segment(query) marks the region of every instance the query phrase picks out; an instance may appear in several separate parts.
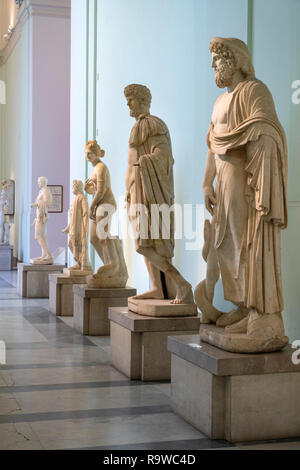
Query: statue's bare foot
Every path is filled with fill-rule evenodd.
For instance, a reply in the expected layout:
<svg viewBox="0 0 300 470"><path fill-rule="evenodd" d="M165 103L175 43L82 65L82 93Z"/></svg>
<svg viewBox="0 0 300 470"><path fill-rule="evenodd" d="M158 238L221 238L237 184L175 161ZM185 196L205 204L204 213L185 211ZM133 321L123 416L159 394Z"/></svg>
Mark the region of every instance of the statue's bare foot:
<svg viewBox="0 0 300 470"><path fill-rule="evenodd" d="M177 286L176 294L176 298L170 302L172 303L170 304L194 304L194 299L193 297L192 286L188 283L185 284L180 286Z"/></svg>
<svg viewBox="0 0 300 470"><path fill-rule="evenodd" d="M164 296L162 291L160 288L156 288L148 291L142 294L138 295L132 297L132 299L138 300L149 299L156 299L163 300L164 298Z"/></svg>
<svg viewBox="0 0 300 470"><path fill-rule="evenodd" d="M97 272L94 276L97 277L110 277L118 273L118 267L117 263L113 262L102 266L99 268Z"/></svg>
<svg viewBox="0 0 300 470"><path fill-rule="evenodd" d="M82 267L78 264L75 265L69 268L69 270L80 270L81 268Z"/></svg>
<svg viewBox="0 0 300 470"><path fill-rule="evenodd" d="M222 315L217 319L216 324L217 327L226 327L234 324L241 321L243 319L248 316L249 310L242 304L240 304L238 308L236 310L232 310L228 313L226 313Z"/></svg>
<svg viewBox="0 0 300 470"><path fill-rule="evenodd" d="M226 327L225 330L228 333L242 334L246 334L247 332L248 323L249 319L249 315L248 315L238 322Z"/></svg>

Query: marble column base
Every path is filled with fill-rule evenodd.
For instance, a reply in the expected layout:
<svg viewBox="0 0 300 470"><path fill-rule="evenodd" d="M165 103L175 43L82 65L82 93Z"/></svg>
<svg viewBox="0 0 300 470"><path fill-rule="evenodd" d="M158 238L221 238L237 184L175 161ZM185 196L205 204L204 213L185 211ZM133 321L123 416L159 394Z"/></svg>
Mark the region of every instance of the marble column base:
<svg viewBox="0 0 300 470"><path fill-rule="evenodd" d="M126 307L123 308L109 308L109 318L111 325L111 364L117 369L131 379L135 380L139 379L143 381L168 380L171 375L171 359L170 354L167 349L167 339L169 335L180 334L189 334L198 332L200 324L200 317L182 317L158 318L142 316L129 311Z"/></svg>
<svg viewBox="0 0 300 470"><path fill-rule="evenodd" d="M74 302L73 285L82 284L86 284L86 276L76 276L72 277L67 275L61 274L49 274L49 299L50 311L58 316L73 316L74 312L73 310Z"/></svg>
<svg viewBox="0 0 300 470"><path fill-rule="evenodd" d="M5 271L12 270L13 260L13 246L6 244L0 244L0 271Z"/></svg>
<svg viewBox="0 0 300 470"><path fill-rule="evenodd" d="M109 307L116 307L128 305L128 297L136 295L136 289L130 287L120 288L93 288L86 285L73 285L74 303L74 328L81 332L83 335L94 336L110 336L110 324L108 318L108 311Z"/></svg>
<svg viewBox="0 0 300 470"><path fill-rule="evenodd" d="M300 437L300 365L294 365L292 361L292 354L296 351L289 346L284 350L279 352L256 354L246 354L230 353L200 341L200 335L168 337L168 348L172 355L171 399L174 411L210 438L215 439L225 439L231 442L241 442Z"/></svg>
<svg viewBox="0 0 300 470"><path fill-rule="evenodd" d="M17 293L23 297L34 298L49 298L49 281L48 277L50 273L60 273L64 270L64 265L34 265L26 263L18 263L17 267L18 271L17 284Z"/></svg>

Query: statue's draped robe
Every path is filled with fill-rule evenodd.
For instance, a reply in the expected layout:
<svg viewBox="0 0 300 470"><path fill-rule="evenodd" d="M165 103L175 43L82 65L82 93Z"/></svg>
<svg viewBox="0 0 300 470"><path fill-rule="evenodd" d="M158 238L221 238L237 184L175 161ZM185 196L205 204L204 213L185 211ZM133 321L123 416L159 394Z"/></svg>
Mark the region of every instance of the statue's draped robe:
<svg viewBox="0 0 300 470"><path fill-rule="evenodd" d="M213 219L215 227L215 246L220 266L225 298L234 302L244 302L247 307L255 309L261 313L274 313L283 311L281 270L280 231L287 226L287 207L286 196L287 174L287 151L285 134L277 116L272 96L267 87L260 80L251 80L239 83L234 91L228 110L228 133L216 134L211 123L207 139L209 149L216 155L217 165L217 175L216 190L217 202ZM238 189L242 188L243 195Z"/></svg>
<svg viewBox="0 0 300 470"><path fill-rule="evenodd" d="M83 266L89 266L88 251L88 239L87 241L88 233L87 228L89 219L87 197L83 194L78 194L74 199L71 205L70 212L69 235L68 240L68 244L71 251L76 262L78 262Z"/></svg>
<svg viewBox="0 0 300 470"><path fill-rule="evenodd" d="M129 216L131 220L136 220L137 215L139 218L138 231L136 235L136 251L141 247L151 247L160 255L168 259L172 259L174 252L174 213L170 212L170 219L162 217L162 213L154 209L163 204L168 213L174 203L173 160L170 136L166 125L160 118L150 115L141 115L132 129L129 142L129 152L134 155L134 161L140 166L134 166L134 176L131 186L128 190L130 195ZM141 209L135 216L135 208L134 204L138 204Z"/></svg>

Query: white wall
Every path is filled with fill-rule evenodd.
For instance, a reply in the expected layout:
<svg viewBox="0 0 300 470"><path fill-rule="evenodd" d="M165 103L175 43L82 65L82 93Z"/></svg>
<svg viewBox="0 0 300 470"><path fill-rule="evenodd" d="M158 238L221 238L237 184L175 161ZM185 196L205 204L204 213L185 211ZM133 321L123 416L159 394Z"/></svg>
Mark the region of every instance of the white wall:
<svg viewBox="0 0 300 470"><path fill-rule="evenodd" d="M21 259L29 259L30 212L29 207L31 196L31 160L29 148L29 32L28 22L23 27L22 38L18 41L12 53L5 64L0 67L1 73L6 85L6 105L1 105L3 121L1 126L3 130L1 151L1 178L9 178L15 180L16 193L15 210L15 217L10 217L11 227L11 237L10 241L14 246L14 255Z"/></svg>
<svg viewBox="0 0 300 470"><path fill-rule="evenodd" d="M298 248L300 236L300 186L299 182L300 168L300 160L299 156L300 140L299 126L300 118L300 105L293 104L291 99L293 91L292 84L295 80L300 80L300 58L299 54L300 46L299 21L300 13L300 2L296 0L285 2L278 0L255 0L253 12L253 53L257 76L267 83L273 95L280 120L286 132L288 145L288 208L289 224L287 230L283 232L282 243L283 278L285 310L284 317L287 333L291 340L300 339L300 290L299 286L300 270L300 252Z"/></svg>
<svg viewBox="0 0 300 470"><path fill-rule="evenodd" d="M300 262L297 245L300 234L299 227L300 187L298 183L299 167L298 149L300 136L295 122L299 122L300 105L296 106L291 103L291 82L300 78L298 19L300 6L298 0L283 2L279 0L178 0L87 0L84 4L78 0L72 0L72 13L75 19L73 45L77 46L80 40L79 55L72 61L76 66L77 76L72 76L72 85L77 94L72 101L74 120L84 126L85 119L86 138L97 138L106 151L105 161L111 172L113 189L117 198L125 193L124 180L127 157L128 138L133 122L129 115L123 93L123 87L132 82L142 83L150 87L153 97L152 112L166 121L171 133L175 162L175 180L176 202L181 203L203 203L202 184L207 150L206 135L214 102L220 91L215 85L213 72L210 66L211 59L208 48L210 39L214 36L237 37L249 43L258 77L269 86L273 94L280 119L287 133L289 148L290 177L289 182L289 202L290 226L283 236L283 264L285 304L285 322L291 339L300 338L300 318L298 313L300 300L298 284ZM194 286L205 276L205 265L200 251L186 251L185 240L178 240L176 247L175 264ZM125 251L130 273L130 282L140 291L147 288L149 282L142 258L134 253L133 242L126 240ZM84 174L86 168L78 149L74 149L71 156L74 173ZM220 284L216 293L216 303L219 308L229 307L224 301ZM75 125L72 143L83 143L82 129L75 135ZM196 229L202 234L202 225Z"/></svg>
<svg viewBox="0 0 300 470"><path fill-rule="evenodd" d="M97 91L97 126L101 143L107 153L107 163L111 171L114 193L119 197L124 197L124 177L126 169L129 132L135 121L130 118L123 93L124 87L130 83L141 83L147 85L151 90L153 98L151 112L166 121L171 134L175 162L174 173L176 202L182 205L193 204L193 226L190 230L196 230L202 240L203 222L203 211L200 211L201 225L196 227L196 204L203 204L202 183L207 151L206 138L213 103L220 92L214 82L208 45L212 36L219 35L225 36L232 35L247 41L247 0L224 2L220 0L209 1L187 0L152 0L148 2L137 0L126 2L119 0L103 0L99 2L98 65L100 76ZM185 277L195 286L205 275L205 264L201 255L202 241L197 251L186 249L187 238L176 241L175 256L175 263ZM132 241L125 240L125 249L126 259L130 269L130 282L140 290L147 288L148 278L143 260L134 250ZM220 307L227 307L220 292L217 296Z"/></svg>
<svg viewBox="0 0 300 470"><path fill-rule="evenodd" d="M35 217L35 211L30 209L30 204L35 198L39 190L37 180L40 175L48 176L49 184L64 185L64 205L62 214L51 214L48 229L49 248L51 252L61 246L66 247L68 238L60 231L66 226L69 203L70 139L70 35L69 0L63 0L55 5L52 1L48 10L46 0L26 0L20 10L17 26L13 37L5 53L5 62L0 67L0 73L6 84L6 105L1 107L1 158L0 177L15 179L16 196L15 215L12 220L11 242L14 246L14 254L19 260L28 262L29 258L40 255L40 247L34 239L34 230L32 223Z"/></svg>

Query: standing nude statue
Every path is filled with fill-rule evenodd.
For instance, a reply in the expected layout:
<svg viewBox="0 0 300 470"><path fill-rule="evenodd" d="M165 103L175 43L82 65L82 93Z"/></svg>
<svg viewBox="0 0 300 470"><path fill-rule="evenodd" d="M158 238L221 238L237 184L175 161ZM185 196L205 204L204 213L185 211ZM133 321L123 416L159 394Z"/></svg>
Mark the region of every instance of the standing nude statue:
<svg viewBox="0 0 300 470"><path fill-rule="evenodd" d="M2 180L2 188L0 198L0 244L9 244L9 238L10 226L8 222L6 220L6 212L8 200L7 189L7 184L6 180Z"/></svg>
<svg viewBox="0 0 300 470"><path fill-rule="evenodd" d="M214 38L211 42L212 66L215 70L215 80L218 87L228 89L216 100L207 139L208 151L203 187L206 207L212 216L212 222L205 222L205 245L203 253L207 263L207 277L196 288L195 297L205 323L213 322L219 327L225 327L225 334L214 332L207 327L200 327L200 338L224 349L239 352L259 352L279 350L287 344L282 317L283 303L281 275L280 233L287 225L286 187L287 183L287 151L285 134L277 116L272 96L266 85L256 78L252 60L245 43L237 39ZM212 306L215 285L221 273L225 299L236 305L236 309L223 314Z"/></svg>
<svg viewBox="0 0 300 470"><path fill-rule="evenodd" d="M146 227L146 234L137 234L136 242L136 251L144 257L151 281L151 290L134 298L135 300L158 299L171 299L171 305L188 304L190 314L195 314L196 310L191 286L173 265L172 260L174 253L174 219L172 209L174 202L174 190L173 167L174 163L170 135L166 124L159 118L150 114L151 96L150 90L144 85L132 84L125 88L124 92L130 112L130 116L135 118L136 122L131 132L129 143L128 163L126 176L127 206L130 221L135 223L138 216L136 209L141 208L143 213L139 214L140 217L147 216ZM156 221L153 220L153 206L159 207L163 205L168 208L170 213L170 219L166 221L160 212ZM156 222L160 227L158 236L154 239L151 230ZM167 229L169 234L168 238L163 237L163 228Z"/></svg>
<svg viewBox="0 0 300 470"><path fill-rule="evenodd" d="M87 277L87 282L90 287L108 288L121 288L125 287L128 279L128 274L121 243L120 238L111 236L110 231L110 227L113 214L116 210L117 206L111 187L109 168L100 159L104 157L105 152L98 144L96 140L87 142L85 149L87 160L92 164L93 168L92 175L85 183L84 189L88 194L92 194L94 197L90 207L89 216L91 220L91 229L90 240L96 251L103 263L96 274Z"/></svg>
<svg viewBox="0 0 300 470"><path fill-rule="evenodd" d="M35 225L35 238L40 245L42 250L42 254L41 257L36 258L29 260L33 264L44 264L49 265L53 264L53 260L52 256L49 251L48 247L47 232L47 223L49 219L48 210L49 205L52 203L52 196L50 191L47 186L48 182L47 178L43 176L38 178L38 183L40 190L35 202L31 204L31 208L36 207L36 217L34 221L33 225Z"/></svg>
<svg viewBox="0 0 300 470"><path fill-rule="evenodd" d="M73 275L86 275L92 272L91 266L89 261L88 248L89 218L89 213L87 197L83 194L83 183L79 180L73 180L72 191L75 197L71 204L69 225L61 232L68 234L68 245L76 263L74 266L68 268L68 274Z"/></svg>

